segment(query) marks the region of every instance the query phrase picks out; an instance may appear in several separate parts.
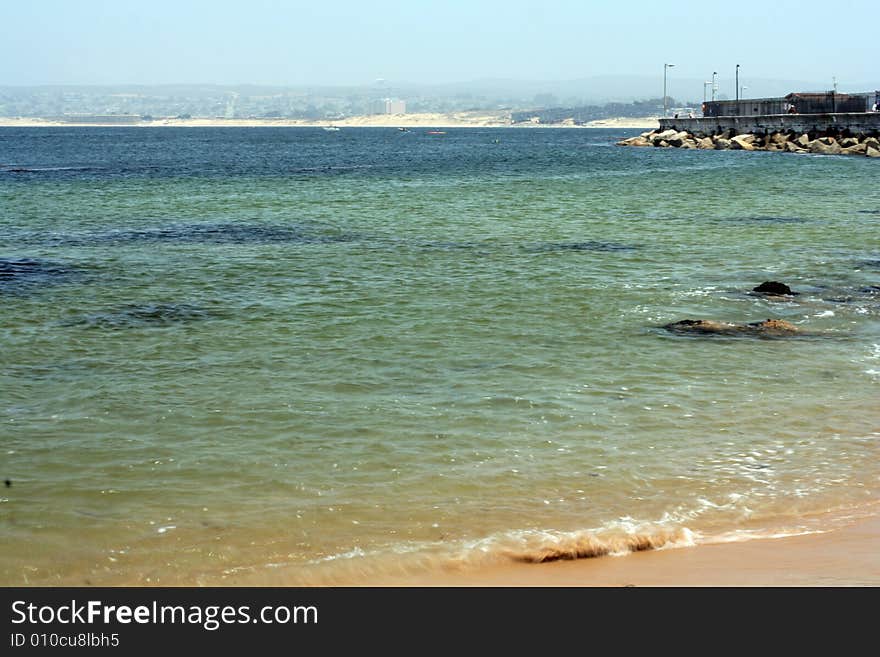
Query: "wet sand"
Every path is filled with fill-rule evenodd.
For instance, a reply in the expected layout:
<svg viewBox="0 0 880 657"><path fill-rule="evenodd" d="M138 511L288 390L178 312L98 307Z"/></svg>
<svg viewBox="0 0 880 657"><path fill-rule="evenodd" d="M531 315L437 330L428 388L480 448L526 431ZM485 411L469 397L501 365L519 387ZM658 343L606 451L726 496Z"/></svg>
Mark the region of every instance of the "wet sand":
<svg viewBox="0 0 880 657"><path fill-rule="evenodd" d="M474 572L419 575L368 582L372 586L584 586L612 587L629 586L697 587L712 586L880 586L880 516L857 521L846 527L825 533L773 539L760 539L730 543L720 543L636 553L618 557L614 556L539 564L511 564Z"/></svg>

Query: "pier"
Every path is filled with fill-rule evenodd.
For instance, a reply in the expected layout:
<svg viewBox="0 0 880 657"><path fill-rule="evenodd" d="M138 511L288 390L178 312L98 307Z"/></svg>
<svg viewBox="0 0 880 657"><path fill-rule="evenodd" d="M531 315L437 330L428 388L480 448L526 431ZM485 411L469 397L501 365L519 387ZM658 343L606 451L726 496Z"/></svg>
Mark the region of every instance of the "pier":
<svg viewBox="0 0 880 657"><path fill-rule="evenodd" d="M858 112L850 113L794 114L793 113L749 116L707 116L699 118L678 117L659 119L660 131L672 130L706 136L718 135L729 131L734 134L765 134L787 132L803 134L870 135L880 135L880 112Z"/></svg>

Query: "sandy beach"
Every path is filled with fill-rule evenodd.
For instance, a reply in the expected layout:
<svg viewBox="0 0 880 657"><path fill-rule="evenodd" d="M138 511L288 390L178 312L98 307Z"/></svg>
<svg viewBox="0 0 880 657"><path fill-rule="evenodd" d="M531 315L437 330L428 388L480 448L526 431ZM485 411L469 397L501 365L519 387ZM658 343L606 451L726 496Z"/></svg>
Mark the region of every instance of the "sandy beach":
<svg viewBox="0 0 880 657"><path fill-rule="evenodd" d="M594 121L582 126L569 122L548 125L536 123L511 124L509 112L456 112L452 113L420 113L392 115L376 115L356 116L330 121L251 118L244 119L198 118L183 119L175 118L163 118L146 121L113 123L62 121L50 119L23 117L0 117L0 127L240 127L326 127L331 125L336 127L439 128L549 127L568 128L626 128L649 129L657 128L659 124L657 118L614 118Z"/></svg>
<svg viewBox="0 0 880 657"><path fill-rule="evenodd" d="M607 587L632 586L693 587L719 586L724 587L749 586L767 587L786 586L808 587L821 586L880 586L880 516L857 520L839 530L783 538L761 539L639 552L625 555L538 564L511 564L469 573L458 572L412 576L369 582L370 586L584 586Z"/></svg>

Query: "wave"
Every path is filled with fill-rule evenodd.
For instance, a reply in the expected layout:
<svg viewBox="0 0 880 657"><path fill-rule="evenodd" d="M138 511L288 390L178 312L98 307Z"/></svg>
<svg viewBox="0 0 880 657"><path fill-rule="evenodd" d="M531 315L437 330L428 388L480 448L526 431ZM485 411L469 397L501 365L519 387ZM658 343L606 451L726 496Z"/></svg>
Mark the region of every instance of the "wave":
<svg viewBox="0 0 880 657"><path fill-rule="evenodd" d="M265 566L272 569L291 567L297 571L296 579L304 578L317 583L373 580L377 578L432 572L478 571L483 568L511 563L536 564L560 561L624 555L637 552L693 546L701 541L699 534L685 527L635 526L623 521L601 528L570 531L544 530L525 530L502 532L480 539L443 542L415 542L366 550L359 547L303 563L272 563Z"/></svg>
<svg viewBox="0 0 880 657"><path fill-rule="evenodd" d="M621 555L669 547L680 547L695 545L695 534L686 527L669 530L664 529L616 536L603 536L601 532L577 532L546 537L534 545L525 546L521 549L505 550L504 555L513 561L525 563L543 563L564 560L586 559L612 555Z"/></svg>
<svg viewBox="0 0 880 657"><path fill-rule="evenodd" d="M706 533L681 524L673 526L660 522L638 523L630 519L622 519L597 528L571 531L549 530L521 530L500 532L481 539L444 542L414 542L373 549L356 548L303 563L265 563L263 568L248 567L243 570L253 573L270 568L277 578L279 568L298 582L318 585L381 581L424 576L429 573L466 573L513 563L538 565L552 562L624 556L640 552L759 540L769 540L826 533L878 512L874 504L862 509L839 510L833 517L803 518L804 523L784 526L719 530Z"/></svg>

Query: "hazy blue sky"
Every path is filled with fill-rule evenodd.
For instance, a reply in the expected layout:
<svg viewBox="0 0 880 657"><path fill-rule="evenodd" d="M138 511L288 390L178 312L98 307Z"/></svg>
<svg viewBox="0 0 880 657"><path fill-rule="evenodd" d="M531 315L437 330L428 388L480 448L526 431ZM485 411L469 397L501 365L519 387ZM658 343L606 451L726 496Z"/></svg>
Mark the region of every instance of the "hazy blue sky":
<svg viewBox="0 0 880 657"><path fill-rule="evenodd" d="M741 0L735 3L642 0L592 1L449 0L433 2L394 0L315 0L311 2L272 0L20 0L0 0L0 85L63 84L248 83L290 85L306 83L364 84L381 77L391 81L451 82L488 78L565 80L601 75L662 75L664 61L676 64L669 76L708 79L715 69L730 79L738 62L743 76L830 82L833 75L843 84L877 80L880 41L874 32L880 21L880 0L839 0L832 5L810 0Z"/></svg>

